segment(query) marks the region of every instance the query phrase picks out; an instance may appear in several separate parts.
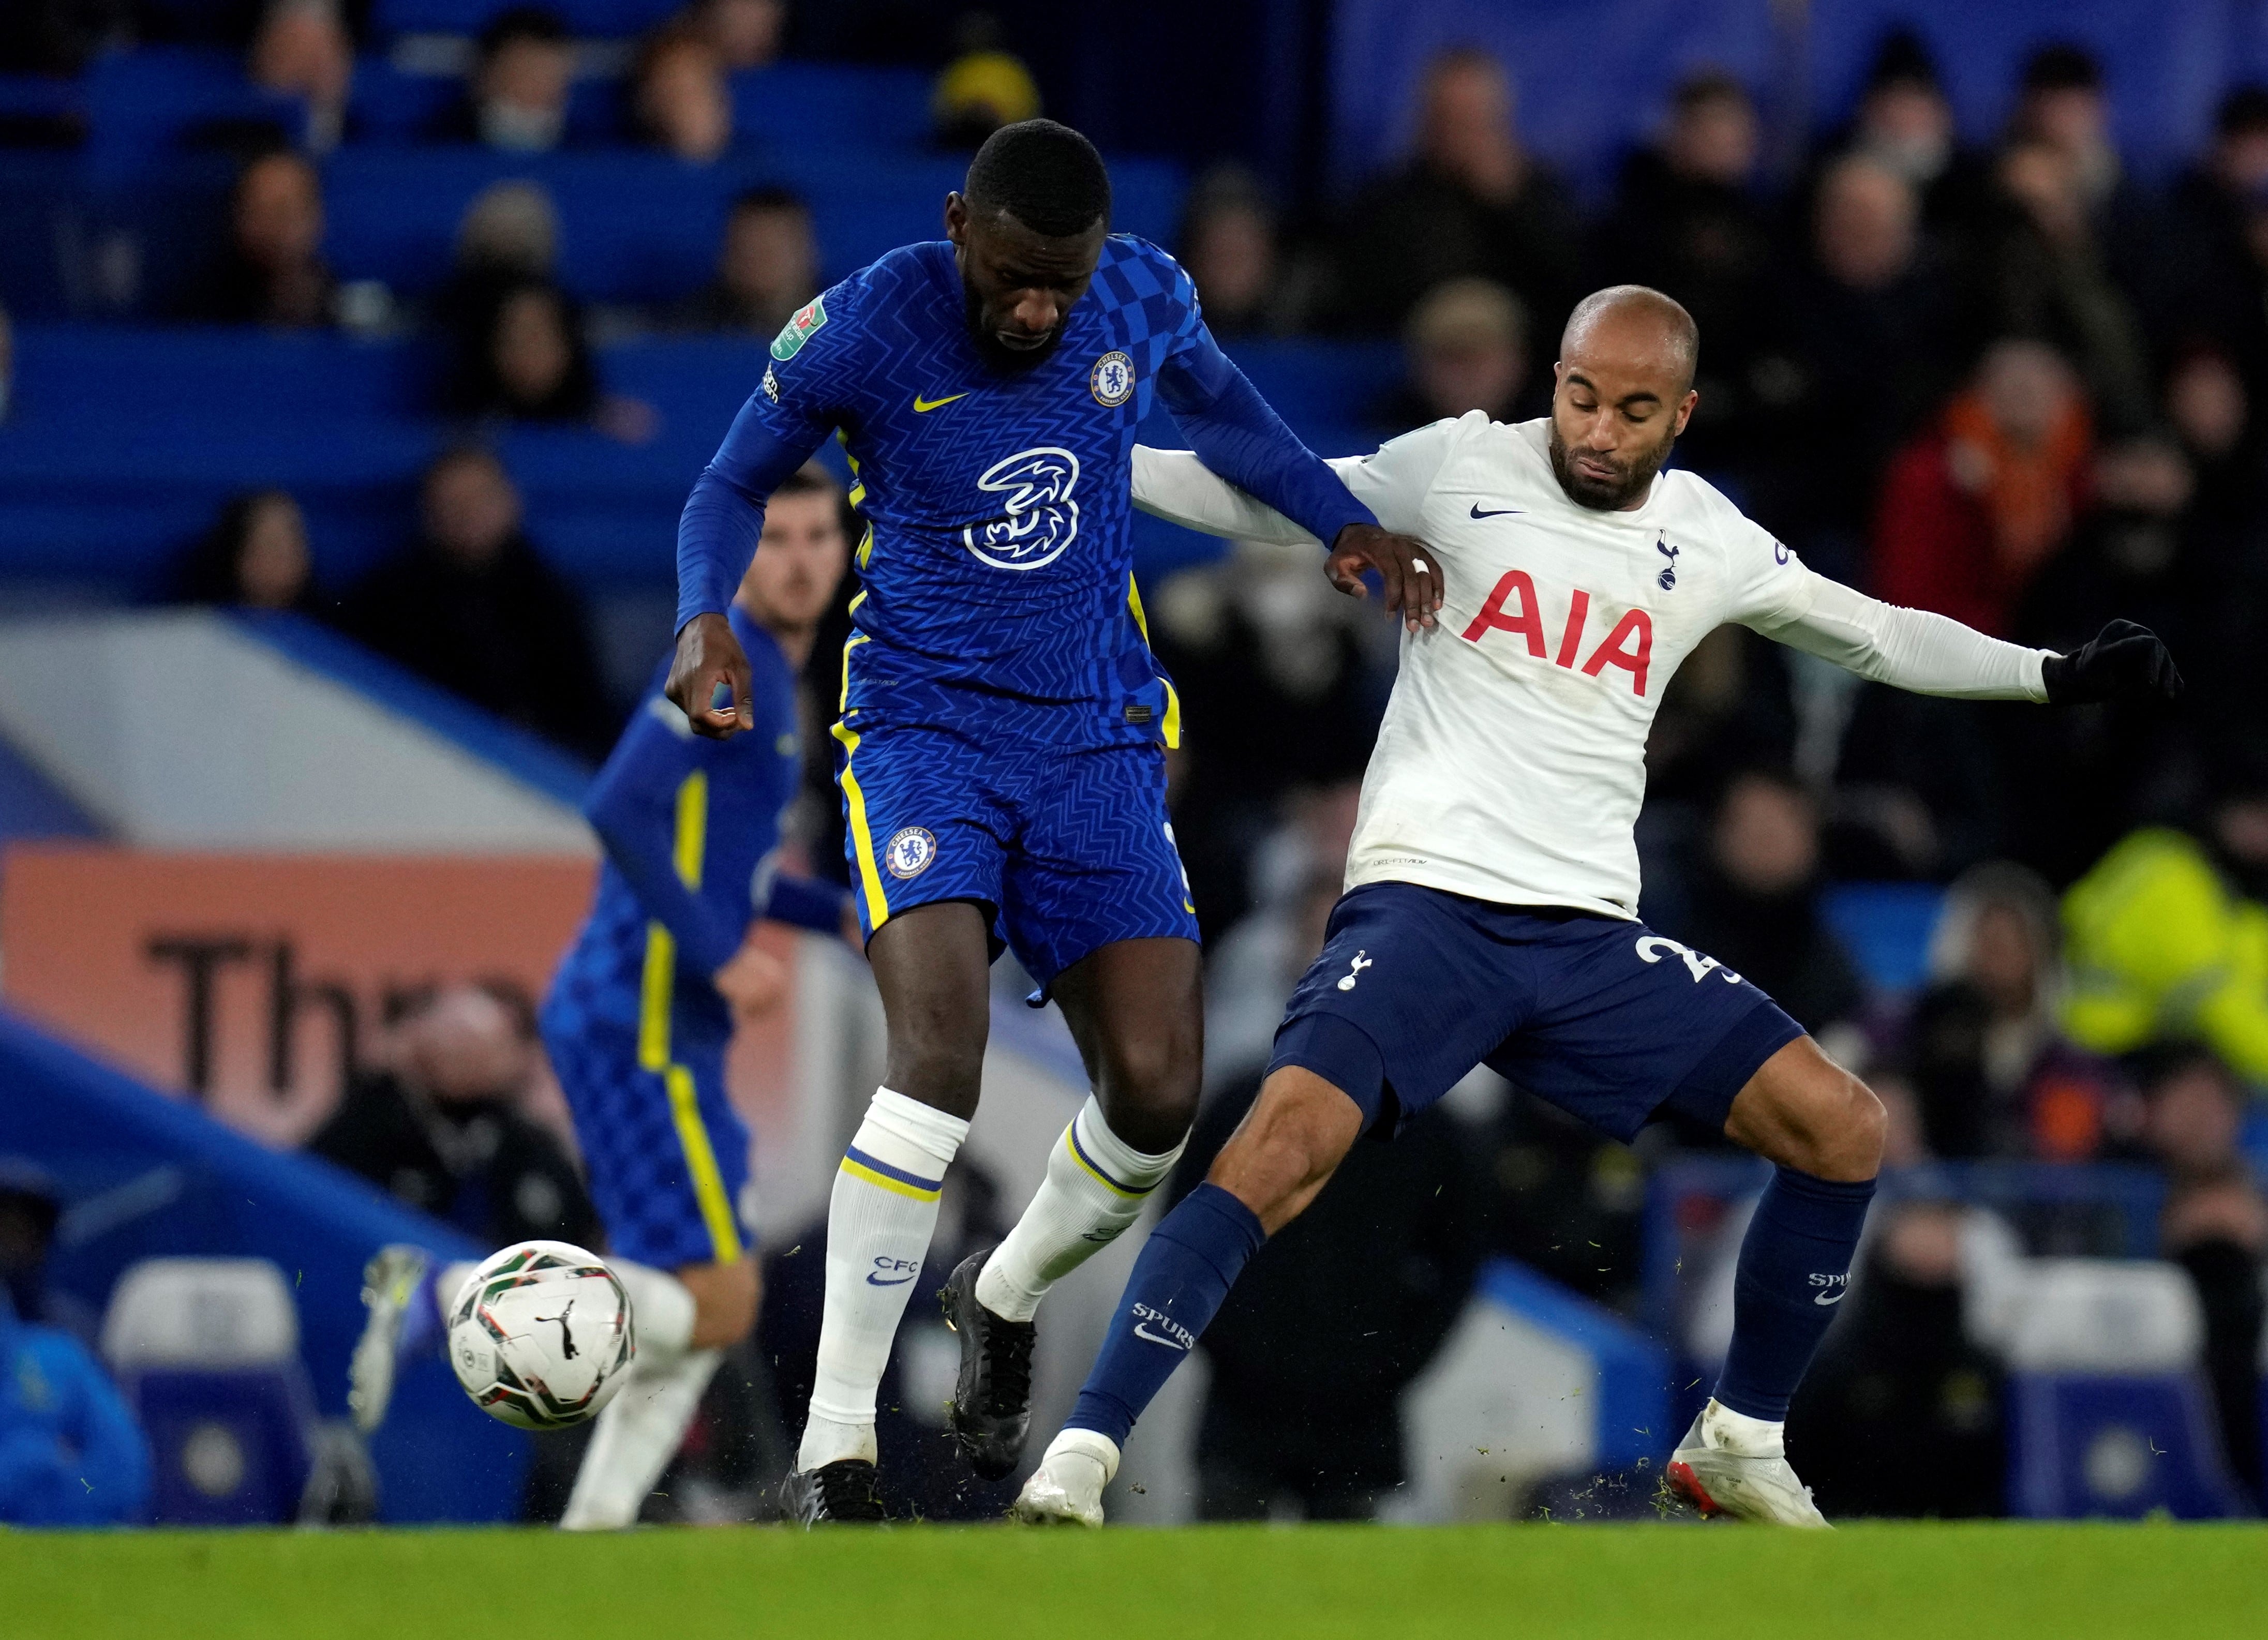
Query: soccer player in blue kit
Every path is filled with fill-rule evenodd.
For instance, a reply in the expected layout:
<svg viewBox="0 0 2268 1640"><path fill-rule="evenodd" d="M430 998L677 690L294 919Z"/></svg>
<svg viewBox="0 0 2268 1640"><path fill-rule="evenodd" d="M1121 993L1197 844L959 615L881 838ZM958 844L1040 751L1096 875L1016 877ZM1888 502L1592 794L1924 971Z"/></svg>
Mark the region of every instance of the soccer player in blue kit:
<svg viewBox="0 0 2268 1640"><path fill-rule="evenodd" d="M762 918L836 934L856 927L842 889L777 871L780 820L801 783L795 680L847 567L840 487L814 464L791 473L776 487L758 546L725 616L747 663L751 733L729 742L698 737L662 693L659 671L589 792L585 811L606 850L593 908L562 964L541 1014L541 1035L571 1112L593 1202L608 1231L607 1259L632 1298L637 1350L628 1379L600 1415L561 1524L571 1530L628 1527L678 1446L725 1348L747 1333L758 1309L758 1275L740 1200L748 1179L749 1136L726 1095L725 1055L736 1020L764 1012L780 994L784 970L752 939ZM434 1348L450 1301L472 1266L439 1267L423 1248L387 1247L364 1276L370 1315L352 1365L351 1407L365 1431L382 1420L401 1361Z"/></svg>
<svg viewBox="0 0 2268 1640"><path fill-rule="evenodd" d="M747 730L747 665L722 612L777 483L838 430L854 464L853 501L867 521L835 733L853 892L887 1021L887 1071L838 1168L829 1209L825 1307L811 1408L783 1502L803 1522L877 1520L875 1392L937 1218L939 1190L976 1109L989 1020L988 964L1005 945L1062 1007L1094 1089L1054 1150L1042 1186L1007 1239L955 1270L943 1298L964 1352L950 1421L967 1456L991 1477L1013 1469L1027 1430L1032 1317L1047 1288L1128 1226L1180 1154L1198 1094L1201 1026L1198 933L1166 809L1164 752L1181 733L1178 700L1151 655L1130 569L1129 470L1137 423L1162 403L1204 464L1328 542L1327 572L1351 593L1372 570L1408 624L1429 623L1440 596L1421 543L1388 532L1285 426L1211 340L1186 274L1154 246L1109 232L1109 180L1092 144L1063 125L1033 120L988 138L944 212L947 240L900 248L830 290L796 315L772 344L770 366L688 500L680 528L680 643L668 691L703 735Z"/></svg>

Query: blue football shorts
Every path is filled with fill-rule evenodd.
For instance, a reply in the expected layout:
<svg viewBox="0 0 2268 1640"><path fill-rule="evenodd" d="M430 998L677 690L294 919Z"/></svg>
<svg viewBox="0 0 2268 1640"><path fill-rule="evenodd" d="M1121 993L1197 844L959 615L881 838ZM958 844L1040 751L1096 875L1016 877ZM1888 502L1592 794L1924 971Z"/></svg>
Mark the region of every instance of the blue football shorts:
<svg viewBox="0 0 2268 1640"><path fill-rule="evenodd" d="M1355 887L1333 908L1323 950L1293 991L1269 1069L1298 1064L1352 1097L1375 1130L1390 1134L1483 1063L1526 1091L1625 1143L1664 1107L1720 1129L1734 1098L1767 1058L1804 1033L1766 994L1729 969L1636 922L1550 908L1506 907L1418 885L1388 882Z"/></svg>
<svg viewBox="0 0 2268 1640"><path fill-rule="evenodd" d="M1164 748L1152 743L1084 748L983 740L976 733L928 725L859 726L855 717L837 727L837 776L846 810L846 854L863 930L869 939L889 918L928 903L976 901L992 922L994 946L1010 948L1043 990L1064 971L1104 945L1139 937L1199 938L1195 912L1167 813Z"/></svg>
<svg viewBox="0 0 2268 1640"><path fill-rule="evenodd" d="M749 1133L727 1098L725 1063L729 1034L681 1001L642 1003L634 1024L621 1007L593 1008L563 981L548 998L540 1019L543 1041L571 1111L593 1202L607 1230L610 1253L666 1270L701 1263L737 1261L754 1243L740 1210L749 1172Z"/></svg>

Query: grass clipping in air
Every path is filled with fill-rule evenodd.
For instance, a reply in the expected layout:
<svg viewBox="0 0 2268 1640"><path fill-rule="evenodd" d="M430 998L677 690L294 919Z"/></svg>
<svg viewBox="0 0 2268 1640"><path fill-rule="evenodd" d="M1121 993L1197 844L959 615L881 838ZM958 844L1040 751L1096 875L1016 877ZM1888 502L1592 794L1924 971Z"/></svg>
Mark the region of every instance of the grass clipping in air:
<svg viewBox="0 0 2268 1640"><path fill-rule="evenodd" d="M666 1529L604 1537L500 1530L0 1534L0 1631L13 1640L291 1638L294 1640L486 1640L524 1630L560 1637L659 1633L674 1640L808 1634L978 1637L1148 1630L1189 1640L1212 1636L1518 1636L1526 1640L1607 1640L1678 1633L1870 1640L2257 1634L2268 1620L2268 1527L1916 1523L1855 1526L1829 1535L1734 1526L1217 1527L1088 1532L915 1526L801 1533L777 1528Z"/></svg>

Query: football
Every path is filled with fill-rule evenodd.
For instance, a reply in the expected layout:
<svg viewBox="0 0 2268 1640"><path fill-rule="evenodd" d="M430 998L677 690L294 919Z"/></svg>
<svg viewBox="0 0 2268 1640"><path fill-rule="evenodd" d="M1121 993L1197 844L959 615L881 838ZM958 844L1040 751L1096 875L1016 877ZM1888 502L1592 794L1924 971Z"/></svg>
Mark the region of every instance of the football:
<svg viewBox="0 0 2268 1640"><path fill-rule="evenodd" d="M563 1242L536 1240L519 1243L490 1256L461 1286L450 1306L447 1346L452 1367L466 1393L492 1416L521 1429L549 1430L570 1426L593 1417L615 1394L636 1350L631 1301L621 1283L599 1255Z"/></svg>

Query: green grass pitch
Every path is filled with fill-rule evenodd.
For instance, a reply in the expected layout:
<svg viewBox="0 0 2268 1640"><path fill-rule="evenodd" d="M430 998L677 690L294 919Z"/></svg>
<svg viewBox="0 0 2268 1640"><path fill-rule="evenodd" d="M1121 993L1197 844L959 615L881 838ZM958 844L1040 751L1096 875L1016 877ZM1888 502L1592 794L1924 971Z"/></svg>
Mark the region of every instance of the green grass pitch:
<svg viewBox="0 0 2268 1640"><path fill-rule="evenodd" d="M1520 1636L1522 1640L1714 1640L2086 1636L2238 1637L2268 1635L2268 1526L1913 1525L1857 1526L1829 1535L1718 1526L1227 1527L1083 1533L914 1526L807 1535L774 1528L661 1529L604 1539L506 1530L96 1534L0 1533L0 1635L10 1640L490 1640L531 1635L548 1640L707 1640L711 1636Z"/></svg>

